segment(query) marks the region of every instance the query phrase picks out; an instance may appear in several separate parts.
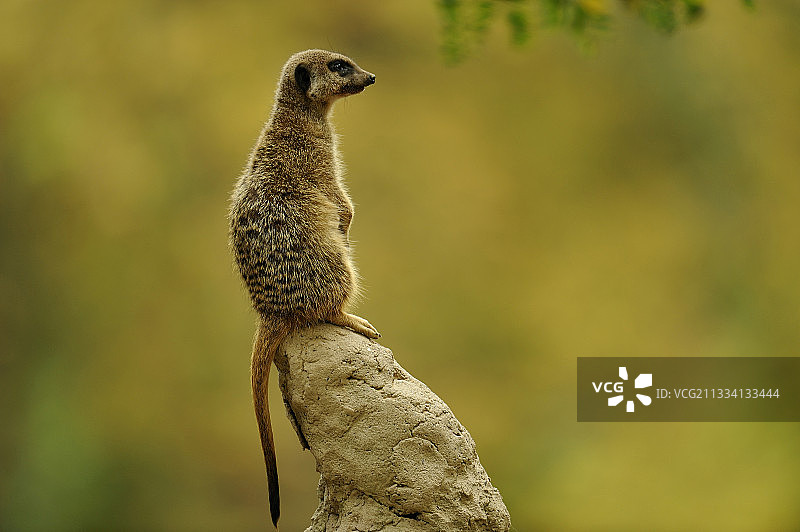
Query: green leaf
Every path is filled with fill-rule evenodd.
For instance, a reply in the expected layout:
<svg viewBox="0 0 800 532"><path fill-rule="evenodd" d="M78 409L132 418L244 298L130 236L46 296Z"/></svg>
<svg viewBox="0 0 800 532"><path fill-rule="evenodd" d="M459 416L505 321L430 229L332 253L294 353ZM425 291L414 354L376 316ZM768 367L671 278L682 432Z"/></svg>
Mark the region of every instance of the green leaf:
<svg viewBox="0 0 800 532"><path fill-rule="evenodd" d="M515 45L523 45L528 41L530 33L529 32L529 27L528 18L525 12L518 8L510 11L507 17L511 33L511 42Z"/></svg>

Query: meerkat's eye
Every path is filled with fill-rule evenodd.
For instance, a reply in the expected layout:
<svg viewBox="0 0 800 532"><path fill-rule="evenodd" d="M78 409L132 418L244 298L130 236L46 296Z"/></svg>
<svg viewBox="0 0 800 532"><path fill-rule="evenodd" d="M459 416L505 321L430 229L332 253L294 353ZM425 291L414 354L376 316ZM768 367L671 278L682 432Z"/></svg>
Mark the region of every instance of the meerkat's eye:
<svg viewBox="0 0 800 532"><path fill-rule="evenodd" d="M343 77L349 74L353 71L352 65L343 60L337 59L330 61L327 65L330 71L338 74Z"/></svg>

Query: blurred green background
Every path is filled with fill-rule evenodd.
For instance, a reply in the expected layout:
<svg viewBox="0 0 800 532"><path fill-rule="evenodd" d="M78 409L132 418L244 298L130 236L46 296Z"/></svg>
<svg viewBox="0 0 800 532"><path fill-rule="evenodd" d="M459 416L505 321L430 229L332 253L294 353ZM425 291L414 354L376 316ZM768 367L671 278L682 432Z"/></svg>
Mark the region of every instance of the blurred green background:
<svg viewBox="0 0 800 532"><path fill-rule="evenodd" d="M800 7L792 0L765 2L752 14L736 3L715 2L702 22L667 38L623 11L589 54L566 31L539 31L526 49L511 48L503 23L494 24L483 47L457 67L443 66L439 14L433 2L126 2L5 0L0 10L0 530L263 530L267 525L265 478L249 391L249 355L255 319L227 248L226 211L229 193L272 104L277 73L289 54L312 46L340 50L377 75L377 85L337 105L334 115L357 212L352 229L366 294L356 311L378 327L400 363L446 400L477 442L481 460L509 506L515 530L800 530L800 428L795 424L576 423L576 356L691 356L800 355ZM284 417L273 379L274 424L283 498L282 530L303 530L316 506L317 473Z"/></svg>

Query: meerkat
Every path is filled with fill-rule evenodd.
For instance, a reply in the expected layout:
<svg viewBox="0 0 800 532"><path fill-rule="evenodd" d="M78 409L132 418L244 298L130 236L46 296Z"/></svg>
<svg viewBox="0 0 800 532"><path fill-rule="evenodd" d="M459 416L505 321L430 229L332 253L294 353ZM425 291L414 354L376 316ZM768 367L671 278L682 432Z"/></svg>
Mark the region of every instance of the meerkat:
<svg viewBox="0 0 800 532"><path fill-rule="evenodd" d="M340 98L359 93L375 82L375 76L359 67L345 55L323 50L308 50L291 56L282 69L271 114L233 191L229 216L231 244L235 259L259 319L251 360L251 380L254 405L266 468L271 518L276 527L280 515L279 488L267 393L270 369L276 352L287 335L299 328L321 322L327 322L348 328L372 339L381 335L367 320L344 311L357 291L357 277L351 256L348 234L354 208L342 181L342 172L334 131L329 119L330 108Z"/></svg>

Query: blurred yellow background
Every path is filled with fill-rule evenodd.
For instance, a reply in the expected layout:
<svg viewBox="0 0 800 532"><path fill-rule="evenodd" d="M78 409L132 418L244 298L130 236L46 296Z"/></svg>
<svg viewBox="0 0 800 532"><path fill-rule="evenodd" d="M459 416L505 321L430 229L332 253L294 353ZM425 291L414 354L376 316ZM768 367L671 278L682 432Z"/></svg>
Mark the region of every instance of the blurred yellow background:
<svg viewBox="0 0 800 532"><path fill-rule="evenodd" d="M0 12L0 530L263 530L268 524L263 465L250 398L249 357L255 319L227 249L227 197L269 110L278 72L290 54L313 46L341 51L378 76L375 87L336 105L334 117L357 211L352 230L366 295L356 311L378 327L400 363L444 398L476 440L481 460L508 505L515 530L797 530L800 525L800 428L795 424L576 423L575 376L577 356L800 356L800 8L793 0L762 2L753 14L734 3L713 2L704 21L667 38L623 11L589 54L564 30L537 31L526 49L511 48L503 21L495 23L483 48L455 68L442 63L439 14L433 2L133 2L5 0ZM273 414L283 499L282 530L303 530L316 506L317 473L284 417L273 378Z"/></svg>

